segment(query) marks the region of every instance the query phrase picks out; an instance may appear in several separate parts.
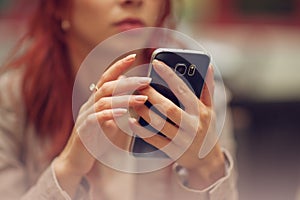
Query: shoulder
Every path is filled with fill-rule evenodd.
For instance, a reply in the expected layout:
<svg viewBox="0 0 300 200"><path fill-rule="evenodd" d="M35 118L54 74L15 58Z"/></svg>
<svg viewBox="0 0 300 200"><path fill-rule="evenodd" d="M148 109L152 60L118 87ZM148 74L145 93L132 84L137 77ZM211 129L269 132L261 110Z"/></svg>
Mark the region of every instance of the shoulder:
<svg viewBox="0 0 300 200"><path fill-rule="evenodd" d="M0 74L0 104L3 110L4 108L8 109L12 107L18 107L21 105L22 87L22 75L23 73L21 69L10 69Z"/></svg>
<svg viewBox="0 0 300 200"><path fill-rule="evenodd" d="M20 133L23 127L25 119L25 109L22 99L22 73L20 69L15 69L6 71L0 75L0 123L1 135L4 131L7 133L14 133L14 135Z"/></svg>

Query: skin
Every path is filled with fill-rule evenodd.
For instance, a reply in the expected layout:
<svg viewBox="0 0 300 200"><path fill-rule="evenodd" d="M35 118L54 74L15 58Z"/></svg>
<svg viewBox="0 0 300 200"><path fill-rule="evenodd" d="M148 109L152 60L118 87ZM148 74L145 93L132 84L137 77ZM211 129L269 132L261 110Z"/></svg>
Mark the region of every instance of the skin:
<svg viewBox="0 0 300 200"><path fill-rule="evenodd" d="M68 33L68 43L72 60L75 68L78 68L80 64L85 57L98 43L119 32L124 31L124 27L120 27L116 24L126 19L135 19L140 20L142 28L143 27L157 26L161 19L162 13L162 8L164 8L164 1L158 0L128 0L130 1L122 0L85 0L74 0L74 6L70 16L63 16L70 21L71 27Z"/></svg>
<svg viewBox="0 0 300 200"><path fill-rule="evenodd" d="M213 73L212 68L209 69L205 87L200 100L194 97L183 82L162 62L154 62L154 68L161 77L169 84L171 89L186 107L186 111L182 110L149 86L150 79L145 77L119 77L126 71L131 68L138 59L135 55L130 55L113 64L100 78L97 84L98 89L81 108L71 136L66 146L60 155L54 160L54 169L60 186L73 198L83 176L87 178L92 187L98 183L95 179L99 173L97 166L99 165L86 149L78 135L78 132L90 132L94 126L100 124L104 132L109 131L108 136L113 143L124 149L128 149L130 138L119 129L115 122L113 117L122 117L128 110L121 108L129 102L129 106L135 109L136 113L145 119L155 127L161 126L152 122L149 117L149 109L144 106L144 102L148 99L152 104L156 104L165 109L164 112L168 113L172 112L172 115L168 115L178 126L165 123L161 131L168 137L164 138L157 135L144 140L158 148L170 143L172 148L166 149L166 153L171 157L175 157L177 150L182 149L185 144L184 138L195 138L185 153L176 162L189 169L190 174L189 181L190 187L197 189L202 189L213 183L224 175L224 157L217 143L213 149L205 158L199 160L198 153L213 116L213 107L211 100L212 94L208 91L213 91ZM146 26L156 26L159 22L164 2L160 0L133 0L129 1L121 0L74 0L75 4L69 19L72 27L68 30L68 45L72 62L76 71L87 54L95 45L112 35L120 32L120 27L115 27L115 23L128 17L138 18ZM141 136L149 134L147 130L138 125L135 119L129 118L131 129ZM125 86L117 89L121 92L118 97L112 96L114 89L120 84ZM138 88L139 94L135 95L125 95L133 88ZM112 107L111 102L117 98L119 108ZM183 136L172 140L177 132ZM191 124L198 124L192 127Z"/></svg>

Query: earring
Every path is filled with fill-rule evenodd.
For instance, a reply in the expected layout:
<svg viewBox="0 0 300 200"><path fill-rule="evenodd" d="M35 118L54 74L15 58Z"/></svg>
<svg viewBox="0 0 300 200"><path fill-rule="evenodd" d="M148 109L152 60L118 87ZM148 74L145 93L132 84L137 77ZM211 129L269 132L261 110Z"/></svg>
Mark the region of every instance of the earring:
<svg viewBox="0 0 300 200"><path fill-rule="evenodd" d="M62 30L66 31L70 29L71 25L69 21L67 20L62 20L61 22L61 26Z"/></svg>

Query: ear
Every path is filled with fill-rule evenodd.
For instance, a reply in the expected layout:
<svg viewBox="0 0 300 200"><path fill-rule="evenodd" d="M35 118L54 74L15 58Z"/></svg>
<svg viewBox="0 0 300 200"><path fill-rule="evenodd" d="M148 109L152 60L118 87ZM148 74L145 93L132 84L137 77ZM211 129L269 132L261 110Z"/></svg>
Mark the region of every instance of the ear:
<svg viewBox="0 0 300 200"><path fill-rule="evenodd" d="M70 29L71 25L71 8L70 1L68 0L64 0L66 1L61 1L53 3L52 4L52 9L54 13L53 13L55 20L59 22L62 30L64 31L62 32L66 32Z"/></svg>

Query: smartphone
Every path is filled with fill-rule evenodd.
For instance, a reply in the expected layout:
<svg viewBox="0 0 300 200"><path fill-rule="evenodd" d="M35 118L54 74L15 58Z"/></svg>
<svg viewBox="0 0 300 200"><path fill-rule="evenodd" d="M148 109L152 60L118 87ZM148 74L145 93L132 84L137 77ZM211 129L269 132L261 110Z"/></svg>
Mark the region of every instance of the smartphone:
<svg viewBox="0 0 300 200"><path fill-rule="evenodd" d="M201 93L204 83L208 68L211 60L209 55L201 51L178 49L173 49L159 48L154 51L151 58L148 75L153 79L150 84L153 88L176 104L178 106L184 110L184 107L174 94L168 87L167 83L156 73L151 64L154 59L164 62L168 66L173 69L176 74L184 81L195 95L200 98ZM166 154L150 144L145 142L143 139L137 136L134 136L131 145L131 151L134 156L141 157L168 157ZM144 119L140 117L138 121L140 124L149 130L162 136L164 135L149 125ZM144 104L162 117L169 122L174 124L173 122L161 113L148 101Z"/></svg>

